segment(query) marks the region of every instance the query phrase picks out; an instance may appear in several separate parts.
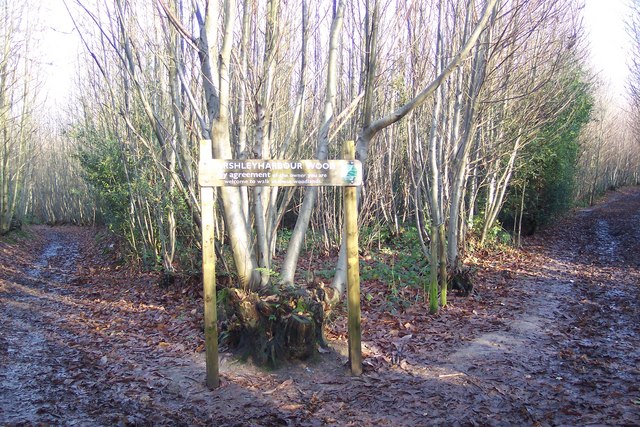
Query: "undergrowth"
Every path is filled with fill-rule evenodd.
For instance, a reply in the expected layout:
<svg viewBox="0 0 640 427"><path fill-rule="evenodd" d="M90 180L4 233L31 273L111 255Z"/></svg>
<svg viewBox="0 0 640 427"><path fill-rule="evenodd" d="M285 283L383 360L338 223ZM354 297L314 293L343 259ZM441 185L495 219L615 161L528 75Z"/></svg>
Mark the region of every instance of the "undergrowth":
<svg viewBox="0 0 640 427"><path fill-rule="evenodd" d="M25 240L31 238L32 234L28 229L16 229L18 230L13 230L3 235L0 235L0 241L4 242L8 244L15 244L21 242Z"/></svg>

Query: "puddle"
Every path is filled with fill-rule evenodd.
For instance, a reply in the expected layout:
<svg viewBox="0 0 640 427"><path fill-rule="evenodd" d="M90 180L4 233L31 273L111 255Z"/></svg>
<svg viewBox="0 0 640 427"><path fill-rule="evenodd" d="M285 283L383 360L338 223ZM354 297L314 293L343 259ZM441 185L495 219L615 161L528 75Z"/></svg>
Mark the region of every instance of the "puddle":
<svg viewBox="0 0 640 427"><path fill-rule="evenodd" d="M52 241L54 242L49 243L32 268L27 271L27 274L33 278L36 279L41 277L43 270L49 267L49 260L57 255L59 251L62 247L61 243L57 241Z"/></svg>
<svg viewBox="0 0 640 427"><path fill-rule="evenodd" d="M606 299L619 298L628 298L628 296L627 292L626 292L621 289L614 288L612 289L608 289L605 293L605 297Z"/></svg>
<svg viewBox="0 0 640 427"><path fill-rule="evenodd" d="M73 271L79 257L79 249L78 242L64 242L56 232L51 235L51 240L37 260L32 268L28 269L25 273L33 279L40 279L45 278L50 281L61 283L65 283L68 277ZM65 256L64 257L58 268L51 268L53 258Z"/></svg>
<svg viewBox="0 0 640 427"><path fill-rule="evenodd" d="M597 238L597 252L599 256L599 260L603 262L614 262L618 260L617 254L618 248L618 243L615 237L611 233L609 223L603 219L598 219L596 223L596 228L595 230Z"/></svg>
<svg viewBox="0 0 640 427"><path fill-rule="evenodd" d="M66 424L61 416L73 410L75 403L73 398L74 392L67 386L74 376L67 367L68 361L73 357L75 350L60 344L61 337L66 333L52 324L52 317L61 306L53 298L64 293L63 284L73 276L80 252L78 243L55 231L47 232L48 243L31 267L25 270L25 280L7 284L6 293L7 303L2 305L2 320L0 324L0 425L55 425ZM73 425L92 425L91 418L79 410ZM70 341L74 337L64 337Z"/></svg>
<svg viewBox="0 0 640 427"><path fill-rule="evenodd" d="M47 342L41 333L34 330L30 325L18 318L14 318L11 325L12 337L20 337L20 343L10 337L7 341L7 350L11 355L11 362L6 365L0 374L2 384L0 388L0 407L3 413L2 420L10 424L28 419L35 419L41 407L41 402L47 400L43 389L47 386L43 384L37 385L41 378L51 374L47 366L36 368L39 359L46 357ZM26 347L29 351L25 352Z"/></svg>

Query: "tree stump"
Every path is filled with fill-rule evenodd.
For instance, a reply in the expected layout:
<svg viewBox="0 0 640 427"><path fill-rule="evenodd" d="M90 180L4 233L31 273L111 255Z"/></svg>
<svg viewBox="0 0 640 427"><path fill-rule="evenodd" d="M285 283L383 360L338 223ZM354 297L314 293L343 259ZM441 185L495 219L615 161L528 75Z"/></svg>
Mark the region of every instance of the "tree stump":
<svg viewBox="0 0 640 427"><path fill-rule="evenodd" d="M451 288L456 291L463 296L467 296L473 292L474 272L472 269L466 267L462 267L457 269L452 273L450 273L449 283Z"/></svg>
<svg viewBox="0 0 640 427"><path fill-rule="evenodd" d="M326 347L324 336L324 324L331 307L339 298L338 292L331 288L319 287L312 289L303 289L291 286L274 288L267 294L261 294L234 288L223 289L224 294L220 299L222 307L220 311L224 319L221 337L222 343L237 350L243 359L250 359L259 366L277 367L282 362L288 360L305 360L316 354L318 346Z"/></svg>

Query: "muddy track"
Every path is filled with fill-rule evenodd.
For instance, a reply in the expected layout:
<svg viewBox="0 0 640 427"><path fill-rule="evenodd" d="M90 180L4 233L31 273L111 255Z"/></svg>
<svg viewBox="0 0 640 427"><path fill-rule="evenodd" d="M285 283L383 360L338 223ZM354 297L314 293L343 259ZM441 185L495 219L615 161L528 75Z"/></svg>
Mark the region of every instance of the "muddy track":
<svg viewBox="0 0 640 427"><path fill-rule="evenodd" d="M539 236L524 249L526 261L507 271L515 279L518 293L522 293L522 312L500 330L479 336L450 356L451 367L465 373L461 380L478 385L492 405L491 414L483 414L485 420L507 417L516 409L521 413L523 423L557 425L592 424L635 425L640 422L640 275L640 191L627 189L613 194L598 207L579 210L571 217ZM495 407L496 397L500 404Z"/></svg>
<svg viewBox="0 0 640 427"><path fill-rule="evenodd" d="M349 377L345 365L344 319L338 318L328 332L335 350L318 356L314 362L292 365L270 373L235 361L230 354L222 353L222 387L212 392L204 387L200 298L184 289L160 290L153 276L124 271L105 258L106 246L97 244L92 229L35 227L31 239L17 244L0 244L0 425L305 425L640 425L640 187L612 193L598 206L578 211L531 240L517 253L491 253L478 260L477 294L468 298L452 296L452 306L434 318L421 303L395 315L363 300L365 374L359 378Z"/></svg>
<svg viewBox="0 0 640 427"><path fill-rule="evenodd" d="M3 282L2 307L3 314L0 329L0 357L3 363L0 369L0 412L3 422L10 424L33 420L45 423L59 423L70 412L76 412L78 422L89 422L92 418L77 405L80 400L75 398L73 390L65 380L71 376L70 370L79 356L79 352L65 345L65 341L74 340L64 329L54 327L64 316L60 310L61 300L66 292L60 285L65 284L78 262L78 242L73 239L66 239L64 234L52 232L47 234L45 246L30 268L10 282Z"/></svg>
<svg viewBox="0 0 640 427"><path fill-rule="evenodd" d="M11 270L1 283L0 302L2 306L2 320L0 327L0 425L123 425L176 424L188 419L198 419L184 410L184 416L178 415L171 404L162 404L159 408L143 390L158 388L163 396L177 396L177 390L166 391L169 380L161 373L154 375L144 366L150 361L154 361L153 369L158 369L157 359L162 357L168 373L172 367L184 365L183 358L175 360L172 354L143 354L144 346L138 346L135 339L130 340L131 345L124 356L115 355L115 349L120 346L100 333L106 322L116 322L117 313L111 313L111 317L94 322L96 311L104 310L95 302L102 291L85 272L97 269L90 258L95 256L93 231L69 227L52 228L38 227L33 230L39 241L39 256L30 251L18 253L26 258L32 258L19 270ZM125 300L115 301L123 305Z"/></svg>

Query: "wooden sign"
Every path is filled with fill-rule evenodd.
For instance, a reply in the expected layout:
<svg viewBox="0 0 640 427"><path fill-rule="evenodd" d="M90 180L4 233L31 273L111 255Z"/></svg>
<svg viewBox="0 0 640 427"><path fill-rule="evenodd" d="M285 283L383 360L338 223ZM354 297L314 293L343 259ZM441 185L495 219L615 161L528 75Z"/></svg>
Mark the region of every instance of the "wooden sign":
<svg viewBox="0 0 640 427"><path fill-rule="evenodd" d="M345 236L346 240L347 262L349 357L353 375L362 375L360 286L359 273L357 213L357 186L362 185L362 163L355 159L355 146L353 141L346 141L344 148L345 160L224 160L211 158L212 147L210 140L202 140L201 145L201 155L199 165L199 183L201 187L202 223L202 250L206 367L206 384L211 389L219 387L218 341L216 300L214 227L214 187L231 186L339 186L344 187Z"/></svg>
<svg viewBox="0 0 640 427"><path fill-rule="evenodd" d="M280 187L297 186L358 186L362 184L362 166L360 161L356 160L235 160L209 159L203 159L199 166L199 182L201 186L217 187L228 186L276 186Z"/></svg>

